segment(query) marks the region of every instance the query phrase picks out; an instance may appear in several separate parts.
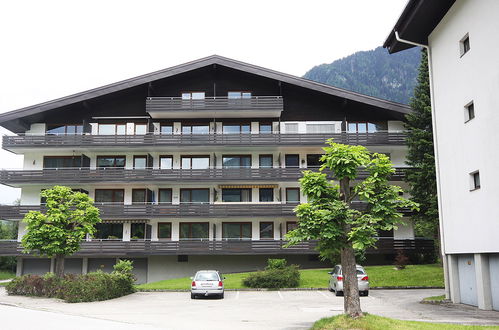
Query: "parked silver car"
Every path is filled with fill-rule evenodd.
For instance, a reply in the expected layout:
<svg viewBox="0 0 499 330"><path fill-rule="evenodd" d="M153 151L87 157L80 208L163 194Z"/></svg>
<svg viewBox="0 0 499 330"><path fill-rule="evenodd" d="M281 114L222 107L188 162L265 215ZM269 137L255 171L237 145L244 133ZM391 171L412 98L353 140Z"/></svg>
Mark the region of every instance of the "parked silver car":
<svg viewBox="0 0 499 330"><path fill-rule="evenodd" d="M191 285L191 299L194 299L198 296L208 296L213 295L217 296L222 299L224 298L224 286L223 281L224 277L222 277L218 271L214 270L201 270L196 273L194 277L191 277L192 282Z"/></svg>
<svg viewBox="0 0 499 330"><path fill-rule="evenodd" d="M341 265L336 265L332 272L328 272L331 276L329 282L329 290L335 292L336 296L343 296L343 278L342 269ZM360 295L368 296L369 290L369 279L367 274L362 266L356 264L356 269L358 282L359 292Z"/></svg>

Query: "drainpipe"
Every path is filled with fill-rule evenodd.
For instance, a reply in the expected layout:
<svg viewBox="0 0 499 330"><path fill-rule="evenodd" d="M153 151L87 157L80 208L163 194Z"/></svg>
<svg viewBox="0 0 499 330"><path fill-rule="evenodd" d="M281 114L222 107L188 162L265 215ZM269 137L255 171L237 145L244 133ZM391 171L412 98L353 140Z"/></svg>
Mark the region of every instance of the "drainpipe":
<svg viewBox="0 0 499 330"><path fill-rule="evenodd" d="M439 213L439 224L441 243L441 249L442 261L444 269L445 294L447 299L452 299L455 297L450 297L449 280L447 257L445 253L443 222L443 212L441 196L440 169L439 161L438 142L436 124L436 114L434 100L434 95L432 59L430 46L403 39L399 35L398 31L394 31L396 40L402 43L422 47L427 49L428 59L428 64L430 89L430 93L432 117L433 136L435 159L435 163L437 175L436 177Z"/></svg>

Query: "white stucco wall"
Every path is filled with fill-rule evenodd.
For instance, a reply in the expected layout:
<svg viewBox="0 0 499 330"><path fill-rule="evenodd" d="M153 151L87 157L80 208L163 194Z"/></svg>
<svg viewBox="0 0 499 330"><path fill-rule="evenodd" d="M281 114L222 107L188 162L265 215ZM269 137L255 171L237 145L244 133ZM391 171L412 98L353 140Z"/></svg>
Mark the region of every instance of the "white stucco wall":
<svg viewBox="0 0 499 330"><path fill-rule="evenodd" d="M478 253L499 251L499 241L496 236L499 231L499 172L496 167L499 162L499 150L497 146L499 139L499 43L497 39L499 32L499 0L485 0L475 1L457 0L429 38L433 75L435 126L437 136L441 207L443 225L444 247L446 253ZM481 188L470 192L470 172L480 171ZM464 119L464 108L470 101L474 102L475 118L466 123ZM470 50L462 56L460 52L460 40L469 33Z"/></svg>

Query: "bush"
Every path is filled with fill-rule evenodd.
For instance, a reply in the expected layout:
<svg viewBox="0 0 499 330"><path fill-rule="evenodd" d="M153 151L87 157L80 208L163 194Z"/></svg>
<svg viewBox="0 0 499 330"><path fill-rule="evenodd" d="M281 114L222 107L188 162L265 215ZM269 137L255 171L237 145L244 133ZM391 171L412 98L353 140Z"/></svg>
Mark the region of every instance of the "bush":
<svg viewBox="0 0 499 330"><path fill-rule="evenodd" d="M402 270L405 269L409 261L409 259L404 253L402 250L399 250L396 257L395 256L395 260L394 264L398 270Z"/></svg>
<svg viewBox="0 0 499 330"><path fill-rule="evenodd" d="M98 301L116 298L122 296L135 292L134 283L135 279L132 272L133 267L131 261L120 261L114 267L114 271L110 274L99 271L82 275L67 274L62 278L58 278L52 273L48 273L44 276L30 275L26 275L15 278L8 284L6 288L8 293L12 295L42 296L45 297L56 297L72 303L75 302L83 302Z"/></svg>
<svg viewBox="0 0 499 330"><path fill-rule="evenodd" d="M243 284L248 287L253 288L272 288L276 289L281 288L287 288L298 287L300 282L300 274L296 265L292 265L290 266L286 266L283 268L268 269L264 271L261 271L251 274L243 280Z"/></svg>
<svg viewBox="0 0 499 330"><path fill-rule="evenodd" d="M286 259L268 259L267 261L267 265L266 270L278 269L282 269L286 268L287 264L287 263Z"/></svg>

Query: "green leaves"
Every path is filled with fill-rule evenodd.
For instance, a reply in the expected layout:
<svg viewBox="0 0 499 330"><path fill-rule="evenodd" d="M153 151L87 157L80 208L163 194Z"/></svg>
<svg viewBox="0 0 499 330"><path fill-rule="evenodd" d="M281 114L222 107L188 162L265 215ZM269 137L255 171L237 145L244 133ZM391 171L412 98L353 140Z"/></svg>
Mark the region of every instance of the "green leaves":
<svg viewBox="0 0 499 330"><path fill-rule="evenodd" d="M42 191L41 196L46 198L46 204L47 210L45 214L37 211L30 211L25 217L23 221L27 223L26 232L22 239L22 243L25 253L33 253L43 256L52 257L59 254L66 255L70 255L78 251L80 246L80 242L87 236L85 235L94 233L96 224L100 222L99 211L93 204L93 200L83 193L79 192L73 192L70 188L61 186L54 186L53 188Z"/></svg>

